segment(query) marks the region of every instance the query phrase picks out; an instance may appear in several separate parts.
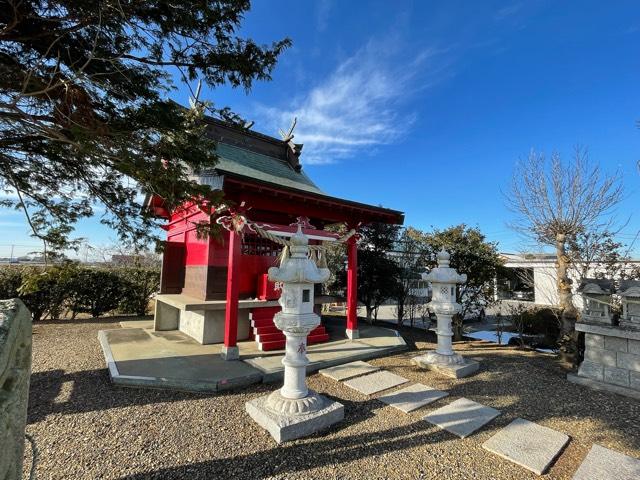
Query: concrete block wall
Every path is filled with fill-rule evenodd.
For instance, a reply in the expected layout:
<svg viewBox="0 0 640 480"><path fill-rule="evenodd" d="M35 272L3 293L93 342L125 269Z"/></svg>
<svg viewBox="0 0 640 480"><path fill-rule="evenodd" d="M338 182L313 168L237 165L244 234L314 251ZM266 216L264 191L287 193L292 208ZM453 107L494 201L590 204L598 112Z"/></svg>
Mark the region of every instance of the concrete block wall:
<svg viewBox="0 0 640 480"><path fill-rule="evenodd" d="M640 391L640 340L589 333L585 333L585 358L579 368L578 375L583 377L602 382L625 387Z"/></svg>
<svg viewBox="0 0 640 480"><path fill-rule="evenodd" d="M22 479L22 471L29 386L31 369L32 321L30 313L19 299L0 301L0 479L7 480L17 480Z"/></svg>

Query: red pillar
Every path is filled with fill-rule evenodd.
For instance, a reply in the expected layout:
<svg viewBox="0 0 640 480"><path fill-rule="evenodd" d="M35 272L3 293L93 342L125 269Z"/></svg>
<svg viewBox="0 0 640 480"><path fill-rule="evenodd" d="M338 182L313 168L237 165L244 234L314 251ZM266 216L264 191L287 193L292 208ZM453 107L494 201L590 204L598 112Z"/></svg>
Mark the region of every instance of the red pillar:
<svg viewBox="0 0 640 480"><path fill-rule="evenodd" d="M354 339L359 338L359 335L357 323L357 247L355 235L349 238L347 245L348 262L347 269L347 324L346 333L349 339Z"/></svg>
<svg viewBox="0 0 640 480"><path fill-rule="evenodd" d="M224 343L222 351L222 357L226 360L234 360L239 358L239 353L237 345L238 308L239 290L239 265L241 249L241 240L238 233L232 231L229 232L228 249L228 255L226 297L225 320Z"/></svg>

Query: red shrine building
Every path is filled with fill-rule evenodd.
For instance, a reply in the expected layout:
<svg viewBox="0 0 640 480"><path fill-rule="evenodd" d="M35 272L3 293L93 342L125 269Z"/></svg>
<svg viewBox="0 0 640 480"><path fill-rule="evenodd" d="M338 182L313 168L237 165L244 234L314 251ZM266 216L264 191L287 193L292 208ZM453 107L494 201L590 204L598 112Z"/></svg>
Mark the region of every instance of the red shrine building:
<svg viewBox="0 0 640 480"><path fill-rule="evenodd" d="M267 278L267 268L277 265L282 246L258 234L248 226L221 230L221 234L204 238L196 232L197 223L209 220L209 216L194 205L186 205L175 211L167 211L160 197L147 195L145 205L154 215L166 219L167 240L163 258L160 292L156 299L155 330L179 330L202 344L223 343L222 354L225 359L238 359L237 341L255 340L260 350L284 349L285 338L273 323L273 315L281 309L278 303L279 291ZM200 175L197 180L223 192L225 201L232 207L220 212L218 222L224 224L231 212L245 218L273 236L289 238L300 226L312 243L336 241L339 235L324 229L331 225L341 224L352 230L371 222L402 224L405 219L402 212L333 197L323 192L304 172L300 160L302 145L238 128L211 118L208 132L216 142L219 161L214 169ZM347 240L347 303L346 336L358 339L357 308L357 252L356 235ZM328 341L328 336L322 324L308 335L308 344ZM330 301L328 297L316 296L316 305Z"/></svg>

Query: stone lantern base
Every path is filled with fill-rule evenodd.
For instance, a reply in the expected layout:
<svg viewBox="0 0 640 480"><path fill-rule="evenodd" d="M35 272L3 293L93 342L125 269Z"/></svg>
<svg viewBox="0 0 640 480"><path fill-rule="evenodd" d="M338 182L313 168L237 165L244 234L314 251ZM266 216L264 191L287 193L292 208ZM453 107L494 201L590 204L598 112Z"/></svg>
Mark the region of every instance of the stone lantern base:
<svg viewBox="0 0 640 480"><path fill-rule="evenodd" d="M344 407L341 403L331 400L312 391L304 398L295 400L287 399L281 396L279 389L271 394L257 398L246 403L246 411L258 424L269 432L276 442L280 443L310 435L326 428L344 419Z"/></svg>
<svg viewBox="0 0 640 480"><path fill-rule="evenodd" d="M470 375L479 370L479 362L465 358L457 354L449 355L445 355L434 352L430 352L426 354L412 358L412 363L421 368L437 371L451 378L462 378Z"/></svg>

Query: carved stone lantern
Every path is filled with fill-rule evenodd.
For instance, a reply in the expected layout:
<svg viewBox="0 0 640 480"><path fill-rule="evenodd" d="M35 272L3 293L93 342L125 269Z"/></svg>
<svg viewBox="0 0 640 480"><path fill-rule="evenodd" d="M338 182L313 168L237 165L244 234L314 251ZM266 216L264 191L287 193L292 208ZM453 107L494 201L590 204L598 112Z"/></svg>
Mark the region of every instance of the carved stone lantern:
<svg viewBox="0 0 640 480"><path fill-rule="evenodd" d="M621 299L622 307L622 314L620 318L620 326L640 329L640 281L626 280L620 281L619 295Z"/></svg>
<svg viewBox="0 0 640 480"><path fill-rule="evenodd" d="M584 306L581 321L585 323L594 323L612 325L613 321L610 308L611 298L613 291L613 284L612 280L600 279L586 278L581 281L578 291L583 296Z"/></svg>
<svg viewBox="0 0 640 480"><path fill-rule="evenodd" d="M268 272L270 281L282 283L282 293L278 301L283 309L274 316L274 323L286 336L285 356L282 361L284 368L284 384L282 388L273 392L269 395L247 402L246 409L250 416L271 434L278 443L308 435L342 420L344 416L344 408L342 404L330 400L307 388L306 381L306 368L309 362L307 354L307 335L320 324L320 317L313 312L314 300L314 284L326 282L331 274L327 268L318 268L313 260L309 258L308 240L298 225L298 232L291 237L290 256L283 261L280 267L271 267Z"/></svg>
<svg viewBox="0 0 640 480"><path fill-rule="evenodd" d="M457 284L462 284L466 282L468 277L464 274L460 274L454 269L449 267L450 261L450 254L443 249L437 255L438 267L433 269L427 274L422 277L431 283L432 291L432 300L428 305L429 309L437 316L437 346L436 350L414 358L413 363L421 367L440 371L445 374L454 378L460 378L471 374L478 370L479 366L478 362L466 359L453 351L452 344L453 333L452 328L452 316L461 311L461 307L456 300Z"/></svg>

